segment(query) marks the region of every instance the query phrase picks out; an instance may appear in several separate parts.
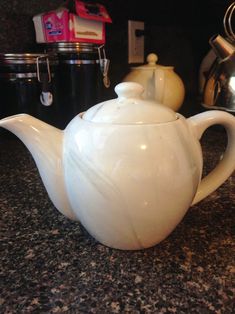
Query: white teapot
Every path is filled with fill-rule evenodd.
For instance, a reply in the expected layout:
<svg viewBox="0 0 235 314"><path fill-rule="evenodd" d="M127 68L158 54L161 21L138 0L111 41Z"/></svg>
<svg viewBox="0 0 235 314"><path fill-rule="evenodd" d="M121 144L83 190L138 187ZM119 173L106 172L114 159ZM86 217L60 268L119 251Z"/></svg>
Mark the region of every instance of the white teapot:
<svg viewBox="0 0 235 314"><path fill-rule="evenodd" d="M173 66L163 66L156 63L158 59L158 55L152 53L147 56L147 63L148 64L136 67L132 67L130 72L124 77L123 82L136 82L142 85L145 90L143 94L143 98L149 100L154 100L171 108L172 110L177 111L179 110L183 103L185 95L185 90L183 81L175 71Z"/></svg>
<svg viewBox="0 0 235 314"><path fill-rule="evenodd" d="M187 119L163 105L141 99L143 87L135 82L117 84L115 90L119 97L98 104L73 118L64 131L60 130L26 114L11 116L0 120L0 126L11 131L23 141L33 156L50 198L59 211L71 219L79 220L92 236L105 245L119 249L134 250L152 247L167 237L182 219L190 206L203 199L221 185L231 174L235 168L235 117L228 113L214 110L199 114ZM199 140L203 132L212 124L222 124L227 131L228 139L227 149L216 168L201 180L203 163L202 152Z"/></svg>

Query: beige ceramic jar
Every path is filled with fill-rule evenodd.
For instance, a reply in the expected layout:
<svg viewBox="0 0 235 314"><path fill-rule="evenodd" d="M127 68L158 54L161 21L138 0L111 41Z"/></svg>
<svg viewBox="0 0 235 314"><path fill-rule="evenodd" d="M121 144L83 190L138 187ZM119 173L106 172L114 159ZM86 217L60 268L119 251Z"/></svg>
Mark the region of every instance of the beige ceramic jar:
<svg viewBox="0 0 235 314"><path fill-rule="evenodd" d="M124 77L123 82L135 82L141 84L144 88L145 91L143 95L144 99L156 101L169 107L174 111L178 111L182 105L185 95L185 90L183 82L179 75L175 73L173 66L163 66L156 63L158 59L157 54L152 53L147 56L147 64L140 66L136 67L132 67L130 72Z"/></svg>

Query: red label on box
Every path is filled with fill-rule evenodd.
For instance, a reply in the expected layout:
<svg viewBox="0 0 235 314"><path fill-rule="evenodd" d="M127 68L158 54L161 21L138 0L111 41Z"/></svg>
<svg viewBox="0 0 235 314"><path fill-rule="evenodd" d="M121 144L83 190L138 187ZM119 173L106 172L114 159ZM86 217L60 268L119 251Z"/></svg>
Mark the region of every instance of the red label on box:
<svg viewBox="0 0 235 314"><path fill-rule="evenodd" d="M43 14L43 18L42 16L43 21L44 29L46 40L47 42L66 41L68 40L69 36L69 31L68 27L69 19L69 15L68 10L64 9L63 10L57 11L53 11Z"/></svg>
<svg viewBox="0 0 235 314"><path fill-rule="evenodd" d="M76 5L76 14L72 13L67 7L61 7L56 10L39 14L33 18L36 34L36 38L37 42L64 42L68 41L75 42L89 42L101 44L105 44L105 22L112 22L104 6L99 4L74 0Z"/></svg>
<svg viewBox="0 0 235 314"><path fill-rule="evenodd" d="M76 11L77 15L81 17L82 18L91 19L89 20L94 20L98 21L111 23L112 21L106 10L106 8L102 5L101 4L88 2L76 1L75 4Z"/></svg>

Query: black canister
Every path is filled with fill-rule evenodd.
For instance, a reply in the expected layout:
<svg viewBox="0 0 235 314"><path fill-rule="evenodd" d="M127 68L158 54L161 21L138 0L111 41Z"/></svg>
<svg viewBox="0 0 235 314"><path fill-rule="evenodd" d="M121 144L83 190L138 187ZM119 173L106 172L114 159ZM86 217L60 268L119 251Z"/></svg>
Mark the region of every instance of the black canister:
<svg viewBox="0 0 235 314"><path fill-rule="evenodd" d="M58 63L55 70L55 76L56 98L57 106L59 111L58 115L60 128L65 128L72 118L81 112L85 111L92 106L104 100L104 91L109 86L108 75L107 77L108 68L107 64L109 61L101 56L101 52L103 53L102 47L93 44L87 43L57 42L59 43L46 44L45 52L58 59Z"/></svg>
<svg viewBox="0 0 235 314"><path fill-rule="evenodd" d="M20 113L27 113L55 126L57 125L56 118L56 110L53 99L54 95L53 86L53 69L57 60L49 60L49 58L46 54L26 53L21 54L0 54L0 118Z"/></svg>

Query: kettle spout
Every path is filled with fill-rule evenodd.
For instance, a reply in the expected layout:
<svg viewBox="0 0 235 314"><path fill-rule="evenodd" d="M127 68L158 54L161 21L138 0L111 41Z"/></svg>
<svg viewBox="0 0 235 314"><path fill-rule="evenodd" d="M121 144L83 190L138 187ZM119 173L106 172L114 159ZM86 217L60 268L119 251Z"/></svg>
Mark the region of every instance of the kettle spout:
<svg viewBox="0 0 235 314"><path fill-rule="evenodd" d="M29 150L33 157L39 171L42 180L49 196L56 208L64 215L71 219L78 220L74 212L73 212L67 196L64 179L63 160L63 131L26 114L20 114L12 116L0 120L0 126L14 133L25 145Z"/></svg>
<svg viewBox="0 0 235 314"><path fill-rule="evenodd" d="M235 50L234 46L220 35L215 35L210 38L209 42L212 48L216 55L221 61L226 59L230 57L235 51Z"/></svg>

